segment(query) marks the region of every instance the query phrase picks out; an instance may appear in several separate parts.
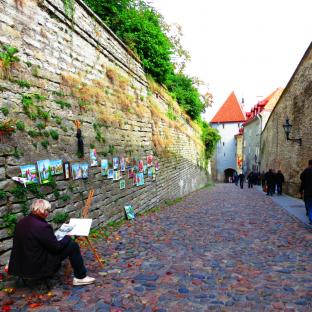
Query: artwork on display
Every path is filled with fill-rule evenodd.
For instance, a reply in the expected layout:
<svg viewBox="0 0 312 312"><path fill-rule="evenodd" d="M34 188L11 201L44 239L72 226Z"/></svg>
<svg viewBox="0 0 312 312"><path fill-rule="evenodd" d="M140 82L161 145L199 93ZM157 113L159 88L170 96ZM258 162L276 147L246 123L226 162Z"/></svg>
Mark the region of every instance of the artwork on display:
<svg viewBox="0 0 312 312"><path fill-rule="evenodd" d="M143 160L139 160L138 165L138 172L143 172L144 170L144 165Z"/></svg>
<svg viewBox="0 0 312 312"><path fill-rule="evenodd" d="M127 219L130 220L135 218L135 215L134 210L132 206L133 205L125 205L124 207Z"/></svg>
<svg viewBox="0 0 312 312"><path fill-rule="evenodd" d="M129 168L128 171L128 178L130 179L134 177L135 175L135 173L133 168Z"/></svg>
<svg viewBox="0 0 312 312"><path fill-rule="evenodd" d="M86 163L76 163L72 164L71 168L73 180L83 179L87 179L88 177L88 168L90 166Z"/></svg>
<svg viewBox="0 0 312 312"><path fill-rule="evenodd" d="M124 180L120 180L120 189L125 189L125 180L123 179Z"/></svg>
<svg viewBox="0 0 312 312"><path fill-rule="evenodd" d="M133 186L136 186L137 182L137 177L136 173L134 173L133 178Z"/></svg>
<svg viewBox="0 0 312 312"><path fill-rule="evenodd" d="M147 173L148 168L147 165L144 164L143 171L144 175L148 174Z"/></svg>
<svg viewBox="0 0 312 312"><path fill-rule="evenodd" d="M107 176L108 174L108 160L106 159L102 159L101 162L101 175L103 176Z"/></svg>
<svg viewBox="0 0 312 312"><path fill-rule="evenodd" d="M144 184L144 177L143 173L137 173L136 176L136 186L143 186Z"/></svg>
<svg viewBox="0 0 312 312"><path fill-rule="evenodd" d="M56 160L50 160L51 172L52 175L58 175L63 174L63 164L62 160L58 159Z"/></svg>
<svg viewBox="0 0 312 312"><path fill-rule="evenodd" d="M70 169L70 163L68 162L64 162L63 165L64 179L70 179L71 170Z"/></svg>
<svg viewBox="0 0 312 312"><path fill-rule="evenodd" d="M125 158L123 157L121 157L120 160L120 169L123 173L125 170L126 166L125 162Z"/></svg>
<svg viewBox="0 0 312 312"><path fill-rule="evenodd" d="M113 168L114 170L118 169L119 165L119 158L117 157L113 157Z"/></svg>
<svg viewBox="0 0 312 312"><path fill-rule="evenodd" d="M154 166L150 168L152 168L152 180L155 181L156 179L156 171Z"/></svg>
<svg viewBox="0 0 312 312"><path fill-rule="evenodd" d="M21 175L23 179L26 179L26 181L24 180L23 184L29 184L38 183L37 172L36 166L32 164L30 164L26 165L20 166L21 171Z"/></svg>
<svg viewBox="0 0 312 312"><path fill-rule="evenodd" d="M108 169L108 179L113 179L114 175L114 170L112 169Z"/></svg>
<svg viewBox="0 0 312 312"><path fill-rule="evenodd" d="M160 170L159 162L156 160L155 163L155 169L156 171Z"/></svg>
<svg viewBox="0 0 312 312"><path fill-rule="evenodd" d="M49 183L51 180L51 175L52 177L51 171L51 167L49 158L45 160L41 160L37 161L38 172L39 178L40 183L43 184Z"/></svg>
<svg viewBox="0 0 312 312"><path fill-rule="evenodd" d="M95 147L94 149L90 149L90 165L91 167L96 166L98 166L97 155Z"/></svg>
<svg viewBox="0 0 312 312"><path fill-rule="evenodd" d="M152 177L153 173L152 168L154 167L149 167L148 170L148 174L147 175L149 178Z"/></svg>
<svg viewBox="0 0 312 312"><path fill-rule="evenodd" d="M120 180L121 178L120 170L114 170L113 175L113 180L116 181Z"/></svg>
<svg viewBox="0 0 312 312"><path fill-rule="evenodd" d="M128 157L125 158L126 168L132 167L131 166L131 159Z"/></svg>
<svg viewBox="0 0 312 312"><path fill-rule="evenodd" d="M148 168L150 166L152 166L153 162L153 155L148 155L147 158L147 164Z"/></svg>

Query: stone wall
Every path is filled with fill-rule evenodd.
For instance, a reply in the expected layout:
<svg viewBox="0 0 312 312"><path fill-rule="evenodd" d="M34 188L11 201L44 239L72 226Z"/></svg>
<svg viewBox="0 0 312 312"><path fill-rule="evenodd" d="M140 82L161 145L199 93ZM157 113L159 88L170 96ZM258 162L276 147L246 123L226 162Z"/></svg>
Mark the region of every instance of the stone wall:
<svg viewBox="0 0 312 312"><path fill-rule="evenodd" d="M127 47L80 1L76 1L73 20L64 10L62 0L18 1L19 8L14 0L0 0L0 46L8 44L19 49L17 56L21 59L8 68L2 66L0 82L0 123L10 121L17 130L13 133L1 134L0 154L0 266L6 263L12 243L11 235L5 225L11 224L7 217L15 216L19 219L25 214L32 199L39 196L44 197L52 203L53 212L49 218L50 222L57 212L68 212L70 217L79 216L90 189L96 189L89 216L93 218L93 227L124 217L123 206L130 202L137 212L151 208L166 200L183 196L205 185L208 180L207 172L203 167L203 146L200 140L200 131L159 86L152 82L148 82L139 61ZM20 174L20 165L32 163L45 159L60 159L71 162L90 162L89 149L96 147L98 159L106 158L111 162L113 157L120 156L146 160L146 156L151 154L161 163L156 175L156 181L146 177L145 186L135 187L132 181L125 175L126 189L119 190L119 183L103 177L99 166L89 168L88 180L64 180L63 175L55 176L57 182L29 189L25 195L22 188L10 179ZM85 147L83 158L77 155L76 121L80 121Z"/></svg>
<svg viewBox="0 0 312 312"><path fill-rule="evenodd" d="M280 169L284 173L286 181L286 192L293 195L298 195L300 181L299 176L303 169L307 167L308 160L312 158L312 137L311 133L312 119L312 45L310 45L282 94L271 115L261 136L261 171L271 168L276 170ZM302 146L293 141L287 141L283 127L285 122L287 116L290 122L293 126L291 131L290 138L302 138Z"/></svg>

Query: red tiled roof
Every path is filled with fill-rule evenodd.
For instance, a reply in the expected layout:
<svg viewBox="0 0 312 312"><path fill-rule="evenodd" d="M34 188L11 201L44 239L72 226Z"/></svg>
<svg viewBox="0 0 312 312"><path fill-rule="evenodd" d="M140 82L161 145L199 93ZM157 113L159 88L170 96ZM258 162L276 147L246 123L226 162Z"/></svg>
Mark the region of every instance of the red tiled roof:
<svg viewBox="0 0 312 312"><path fill-rule="evenodd" d="M212 117L211 123L216 123L235 122L241 122L246 120L244 119L246 119L241 106L238 101L233 91L221 107L213 118Z"/></svg>

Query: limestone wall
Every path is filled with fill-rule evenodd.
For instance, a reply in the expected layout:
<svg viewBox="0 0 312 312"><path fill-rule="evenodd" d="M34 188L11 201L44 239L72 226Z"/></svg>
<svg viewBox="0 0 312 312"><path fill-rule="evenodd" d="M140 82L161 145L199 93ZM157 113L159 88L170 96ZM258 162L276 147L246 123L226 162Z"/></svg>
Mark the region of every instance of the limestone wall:
<svg viewBox="0 0 312 312"><path fill-rule="evenodd" d="M312 45L310 45L280 98L271 115L261 136L261 171L271 168L276 170L280 169L284 173L286 181L286 192L293 195L298 195L300 181L299 176L303 169L307 167L308 160L312 158L312 138L311 134L312 118ZM293 125L290 136L292 138L302 138L302 146L295 142L291 141L287 141L283 127L287 116L289 117L289 121Z"/></svg>
<svg viewBox="0 0 312 312"><path fill-rule="evenodd" d="M94 219L93 227L124 217L123 208L126 203L132 204L137 212L156 206L163 201L185 195L205 185L208 178L207 171L203 169L201 157L203 150L199 131L172 100L156 85L147 81L139 61L127 47L80 2L76 1L73 19L69 18L70 14L65 11L61 0L36 0L18 1L22 6L16 7L15 0L0 0L0 46L8 44L19 49L18 56L21 61L13 62L10 69L1 71L0 88L0 123L11 121L16 129L15 133L1 135L0 153L0 266L7 261L12 242L11 235L6 227L11 222L7 218L13 215L20 219L27 211L28 205L34 197L42 196L52 203L53 210L50 220L59 212L68 212L70 216L79 216L91 188L96 190L89 216ZM90 162L89 148L96 148L99 160L106 157L111 163L113 157L119 156L146 160L146 156L151 154L160 162L160 171L157 171L156 181L146 177L144 186L136 187L126 175L126 188L120 191L118 183L101 176L100 166L90 167L88 180L64 180L63 175L55 176L56 184L34 187L25 194L10 177L20 175L20 166L45 159L60 159L71 162ZM80 121L85 147L83 159L77 155L76 121ZM168 109L175 118L168 118Z"/></svg>

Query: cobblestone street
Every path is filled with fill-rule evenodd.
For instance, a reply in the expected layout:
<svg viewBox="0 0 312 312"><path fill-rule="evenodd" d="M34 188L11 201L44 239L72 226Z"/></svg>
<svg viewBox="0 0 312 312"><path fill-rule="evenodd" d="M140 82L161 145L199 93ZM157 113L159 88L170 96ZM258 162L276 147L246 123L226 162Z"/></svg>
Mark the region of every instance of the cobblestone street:
<svg viewBox="0 0 312 312"><path fill-rule="evenodd" d="M138 217L134 223L126 222L107 240L97 241L97 248L107 262L104 270L100 271L90 252L84 255L86 265L90 270L88 275L96 277L96 284L83 287L74 287L64 282L64 277L60 274L52 281L53 287L50 294L41 296L44 300L43 304L35 309L29 309L26 296L31 296L30 290L19 288L7 298L2 291L0 300L6 301L11 300L11 311L23 311L32 310L49 312L62 311L225 311L312 311L312 234L311 229L290 216L263 193L253 189L240 189L233 184L218 184L214 187L203 189L193 193L180 202L157 212Z"/></svg>

